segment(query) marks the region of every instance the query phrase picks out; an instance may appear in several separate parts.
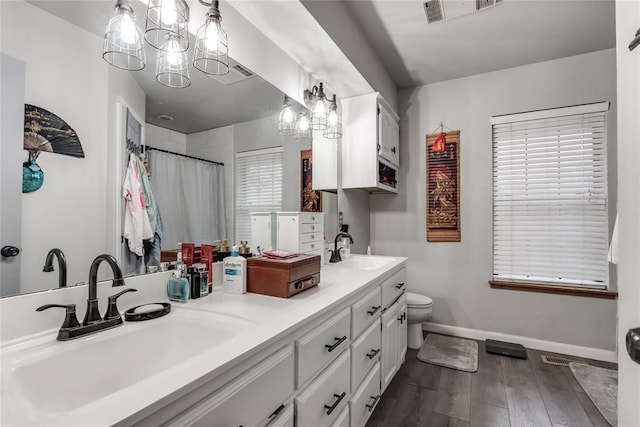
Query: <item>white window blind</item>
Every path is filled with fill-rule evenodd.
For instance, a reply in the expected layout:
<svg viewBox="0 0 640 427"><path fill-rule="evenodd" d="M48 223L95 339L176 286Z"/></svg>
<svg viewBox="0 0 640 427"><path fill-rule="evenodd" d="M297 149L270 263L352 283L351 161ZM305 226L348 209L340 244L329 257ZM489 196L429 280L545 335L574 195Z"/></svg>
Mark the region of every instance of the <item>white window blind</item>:
<svg viewBox="0 0 640 427"><path fill-rule="evenodd" d="M282 211L283 162L282 157L282 147L273 148L237 153L236 157L236 242L243 240L250 240L251 234L251 218L251 212Z"/></svg>
<svg viewBox="0 0 640 427"><path fill-rule="evenodd" d="M493 153L493 280L524 282L536 282L604 288L608 286L608 265L607 261L608 239L607 193L606 118L608 102L496 117L492 117Z"/></svg>

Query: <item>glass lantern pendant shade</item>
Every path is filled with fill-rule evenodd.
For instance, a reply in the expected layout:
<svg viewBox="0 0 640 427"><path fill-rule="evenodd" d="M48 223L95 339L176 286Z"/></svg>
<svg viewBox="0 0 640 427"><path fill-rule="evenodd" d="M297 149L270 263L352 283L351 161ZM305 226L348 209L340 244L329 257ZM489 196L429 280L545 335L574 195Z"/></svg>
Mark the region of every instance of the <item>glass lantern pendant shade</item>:
<svg viewBox="0 0 640 427"><path fill-rule="evenodd" d="M310 121L306 112L302 112L297 123L295 137L296 140L301 141L308 141L312 139L311 125Z"/></svg>
<svg viewBox="0 0 640 427"><path fill-rule="evenodd" d="M165 43L158 52L156 71L156 79L162 84L169 87L182 88L189 86L191 82L189 74L187 56L185 51L181 50L181 46L178 35L173 34L169 34Z"/></svg>
<svg viewBox="0 0 640 427"><path fill-rule="evenodd" d="M132 71L141 70L145 67L145 56L143 40L141 32L135 22L135 17L132 7L123 0L118 0L115 7L115 13L109 22L106 29L103 48L103 59L113 66L123 69Z"/></svg>
<svg viewBox="0 0 640 427"><path fill-rule="evenodd" d="M296 132L296 113L293 111L289 97L285 94L283 108L279 116L278 127L279 133L282 135L294 135Z"/></svg>
<svg viewBox="0 0 640 427"><path fill-rule="evenodd" d="M211 4L210 8L206 15L206 19L204 25L198 29L195 44L193 66L207 75L223 75L229 73L228 47L227 36L221 25L221 15L218 8L218 1L214 0Z"/></svg>
<svg viewBox="0 0 640 427"><path fill-rule="evenodd" d="M145 38L150 45L157 49L163 49L166 44L167 38L170 34L174 36L176 42L181 51L186 51L189 46L188 30L189 14L189 8L185 0L149 0L146 23Z"/></svg>
<svg viewBox="0 0 640 427"><path fill-rule="evenodd" d="M340 118L337 109L337 103L336 96L334 93L332 101L329 108L328 119L328 128L324 131L323 136L329 139L339 139L342 135L342 126Z"/></svg>
<svg viewBox="0 0 640 427"><path fill-rule="evenodd" d="M319 87L315 96L315 102L312 109L311 128L314 130L326 130L328 126L328 112L326 102L326 97L323 90L323 83L319 82Z"/></svg>

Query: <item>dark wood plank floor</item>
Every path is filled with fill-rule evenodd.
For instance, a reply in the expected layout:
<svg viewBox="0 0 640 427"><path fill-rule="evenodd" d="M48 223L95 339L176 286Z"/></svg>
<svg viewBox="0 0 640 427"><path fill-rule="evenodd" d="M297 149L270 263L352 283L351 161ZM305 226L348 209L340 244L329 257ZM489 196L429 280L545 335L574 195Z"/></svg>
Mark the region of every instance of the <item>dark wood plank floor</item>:
<svg viewBox="0 0 640 427"><path fill-rule="evenodd" d="M554 355L611 369L618 369L615 364L527 349L528 359L522 360L486 353L484 342L478 341L479 351L478 372L470 373L439 367L416 360L417 351L408 349L407 359L383 395L366 427L399 426L443 427L447 426L488 427L519 427L523 426L540 427L604 427L608 424L574 378L568 367L545 364L541 358L542 354Z"/></svg>

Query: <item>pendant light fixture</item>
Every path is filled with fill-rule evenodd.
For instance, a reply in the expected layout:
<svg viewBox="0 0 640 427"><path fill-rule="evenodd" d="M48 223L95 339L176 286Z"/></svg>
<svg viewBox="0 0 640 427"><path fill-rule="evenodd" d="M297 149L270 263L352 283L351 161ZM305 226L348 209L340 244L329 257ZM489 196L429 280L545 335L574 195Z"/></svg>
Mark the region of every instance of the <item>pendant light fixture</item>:
<svg viewBox="0 0 640 427"><path fill-rule="evenodd" d="M307 112L301 112L296 127L295 140L304 142L312 140L311 124Z"/></svg>
<svg viewBox="0 0 640 427"><path fill-rule="evenodd" d="M335 93L329 106L328 121L328 128L324 131L323 136L329 139L339 139L342 135L342 125L340 117L337 110L337 101Z"/></svg>
<svg viewBox="0 0 640 427"><path fill-rule="evenodd" d="M191 83L188 67L188 59L186 53L182 48L178 34L171 33L166 36L167 40L158 52L156 71L156 78L160 83L169 87L182 88L189 86Z"/></svg>
<svg viewBox="0 0 640 427"><path fill-rule="evenodd" d="M193 64L197 69L208 75L223 75L229 73L228 47L227 36L221 25L221 15L218 7L220 1L214 0L210 3L200 0L199 1L203 4L210 7L206 15L206 19L204 25L198 29L195 44Z"/></svg>
<svg viewBox="0 0 640 427"><path fill-rule="evenodd" d="M180 47L180 51L186 51L189 46L188 21L189 23L189 8L185 0L149 0L146 22L145 38L150 45L157 49L163 50L167 43L167 39L169 35L173 35L173 41L170 48Z"/></svg>
<svg viewBox="0 0 640 427"><path fill-rule="evenodd" d="M311 122L311 128L314 130L326 130L328 126L328 111L326 99L323 89L323 84L321 81L318 86L314 86L311 92L313 99Z"/></svg>
<svg viewBox="0 0 640 427"><path fill-rule="evenodd" d="M296 132L296 114L291 105L290 98L285 94L283 108L279 116L278 125L278 130L281 135L294 135Z"/></svg>
<svg viewBox="0 0 640 427"><path fill-rule="evenodd" d="M117 0L114 15L110 20L106 29L103 48L103 59L113 66L126 70L134 71L141 70L145 67L145 55L142 34L135 22L135 16L132 7L124 0Z"/></svg>

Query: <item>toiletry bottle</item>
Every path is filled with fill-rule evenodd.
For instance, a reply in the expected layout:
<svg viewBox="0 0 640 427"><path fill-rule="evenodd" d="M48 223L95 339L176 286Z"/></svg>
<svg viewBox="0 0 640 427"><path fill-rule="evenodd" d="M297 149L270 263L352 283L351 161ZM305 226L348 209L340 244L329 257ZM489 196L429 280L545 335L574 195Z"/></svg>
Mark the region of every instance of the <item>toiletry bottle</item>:
<svg viewBox="0 0 640 427"><path fill-rule="evenodd" d="M198 277L200 285L200 296L203 297L208 296L209 292L208 277L208 273L206 265L202 263L197 263L199 264L194 264L194 267L198 273Z"/></svg>
<svg viewBox="0 0 640 427"><path fill-rule="evenodd" d="M190 299L197 299L201 297L200 274L195 266L190 266L187 270L188 275L190 284Z"/></svg>
<svg viewBox="0 0 640 427"><path fill-rule="evenodd" d="M242 294L246 293L246 268L247 262L245 258L238 255L238 247L234 245L232 249L231 256L226 257L223 262L223 292L233 294Z"/></svg>
<svg viewBox="0 0 640 427"><path fill-rule="evenodd" d="M349 237L342 237L341 242L341 249L342 247L341 255L342 259L349 259L350 257L350 241Z"/></svg>
<svg viewBox="0 0 640 427"><path fill-rule="evenodd" d="M188 301L190 294L190 285L188 280L185 276L185 264L177 264L167 284L167 292L170 301L185 303Z"/></svg>

